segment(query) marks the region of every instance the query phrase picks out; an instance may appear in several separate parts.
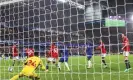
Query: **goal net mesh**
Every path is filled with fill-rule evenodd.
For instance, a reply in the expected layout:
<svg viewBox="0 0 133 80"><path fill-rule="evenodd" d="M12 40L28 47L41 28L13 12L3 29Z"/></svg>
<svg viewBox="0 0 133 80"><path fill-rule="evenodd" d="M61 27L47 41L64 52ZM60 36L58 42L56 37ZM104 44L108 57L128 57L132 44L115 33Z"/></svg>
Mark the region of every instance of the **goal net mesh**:
<svg viewBox="0 0 133 80"><path fill-rule="evenodd" d="M99 80L130 80L133 78L132 69L128 72L123 72L126 68L125 66L124 57L121 53L122 43L122 39L120 34L124 34L128 37L131 49L130 53L132 54L133 30L133 0L0 0L0 80L7 80L11 79L14 75L18 74L22 71L23 67L23 63L26 58L26 53L25 48L33 48L36 55L40 57L43 61L45 67L47 63L45 54L50 50L49 46L54 42L59 51L59 60L62 56L60 50L65 46L69 53L68 64L70 68L70 71L68 71L64 63L61 63L61 71L59 71L57 66L53 63L49 64L49 72L43 71L40 68L35 71L40 78L40 80ZM105 59L107 66L105 69L103 63L102 65L101 51L97 48L100 44L99 40L102 40L104 42L107 53ZM13 63L12 48L13 45L16 45L18 50L19 56L19 60L16 60L15 64L12 71L9 70ZM87 51L86 50L89 44L92 44L92 51L93 55L91 59L92 66L88 70L88 60L86 55ZM133 55L129 55L129 60L132 67L132 56ZM30 80L26 77L24 77L19 80Z"/></svg>

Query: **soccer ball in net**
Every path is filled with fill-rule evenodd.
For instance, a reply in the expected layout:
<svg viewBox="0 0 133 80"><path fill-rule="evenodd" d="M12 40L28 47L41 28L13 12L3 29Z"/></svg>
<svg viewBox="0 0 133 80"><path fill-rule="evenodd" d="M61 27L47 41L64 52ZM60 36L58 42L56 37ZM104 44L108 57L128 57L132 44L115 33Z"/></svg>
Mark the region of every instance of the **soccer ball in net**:
<svg viewBox="0 0 133 80"><path fill-rule="evenodd" d="M9 72L12 72L13 70L12 66L11 68L10 66L8 69Z"/></svg>

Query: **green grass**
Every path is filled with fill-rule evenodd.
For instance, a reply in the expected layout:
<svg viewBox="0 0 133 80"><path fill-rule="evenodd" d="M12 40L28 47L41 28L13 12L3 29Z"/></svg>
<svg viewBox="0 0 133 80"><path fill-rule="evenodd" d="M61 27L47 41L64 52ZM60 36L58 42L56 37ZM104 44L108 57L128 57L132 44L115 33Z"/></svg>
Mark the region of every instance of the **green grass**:
<svg viewBox="0 0 133 80"><path fill-rule="evenodd" d="M51 65L49 72L45 72L38 69L36 72L41 78L41 80L132 80L133 78L133 69L132 69L128 72L124 72L125 68L124 59L122 55L111 55L106 57L106 61L108 65L108 68L104 69L102 64L101 63L101 58L100 56L96 56L92 58L93 63L93 67L91 69L87 69L87 62L86 57L82 56L78 56L72 57L69 58L69 63L71 70L71 72L67 72L65 67L63 63L62 65L62 69L59 73L55 65ZM8 72L8 66L12 64L11 60L0 60L0 80L8 80L13 76L20 72L22 69L22 67L18 67L18 65L17 64L15 68L14 66L14 72ZM29 79L25 77L20 79L18 80L29 80ZM133 56L132 55L129 57L130 61L132 61L133 60ZM131 62L131 65L133 64L133 62ZM23 64L21 63L19 66L20 66ZM45 61L43 58L44 62L45 64Z"/></svg>

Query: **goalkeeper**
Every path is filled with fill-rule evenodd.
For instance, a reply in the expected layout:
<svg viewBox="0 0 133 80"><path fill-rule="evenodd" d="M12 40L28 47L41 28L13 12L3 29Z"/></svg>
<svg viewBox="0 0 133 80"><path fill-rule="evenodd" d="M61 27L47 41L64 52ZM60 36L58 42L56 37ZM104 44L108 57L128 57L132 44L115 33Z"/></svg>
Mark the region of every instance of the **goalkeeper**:
<svg viewBox="0 0 133 80"><path fill-rule="evenodd" d="M36 68L38 68L39 64L41 66L42 70L45 70L45 68L42 61L39 57L33 56L32 56L28 58L24 64L24 66L21 72L10 79L11 80L16 80L21 77L25 76L33 80L39 80L40 78L35 72Z"/></svg>

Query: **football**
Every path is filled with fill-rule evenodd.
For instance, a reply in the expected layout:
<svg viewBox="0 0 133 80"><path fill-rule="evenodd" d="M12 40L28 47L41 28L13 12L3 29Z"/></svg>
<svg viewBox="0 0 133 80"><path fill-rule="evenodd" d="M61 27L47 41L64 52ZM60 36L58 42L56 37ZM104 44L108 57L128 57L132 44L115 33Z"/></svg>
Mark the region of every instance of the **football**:
<svg viewBox="0 0 133 80"><path fill-rule="evenodd" d="M12 66L11 68L10 66L8 69L9 72L12 72L13 70Z"/></svg>

